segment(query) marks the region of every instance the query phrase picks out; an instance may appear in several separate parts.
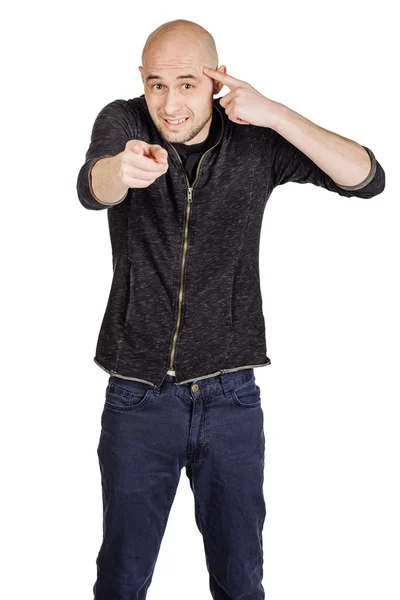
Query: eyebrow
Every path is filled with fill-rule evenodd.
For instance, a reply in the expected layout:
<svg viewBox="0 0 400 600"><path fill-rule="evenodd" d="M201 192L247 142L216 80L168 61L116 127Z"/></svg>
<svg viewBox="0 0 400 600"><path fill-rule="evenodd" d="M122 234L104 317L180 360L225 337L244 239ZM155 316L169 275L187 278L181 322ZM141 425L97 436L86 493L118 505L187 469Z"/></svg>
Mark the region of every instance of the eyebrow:
<svg viewBox="0 0 400 600"><path fill-rule="evenodd" d="M199 81L197 77L195 75L191 74L186 74L188 75L181 75L176 77L177 80L184 79L192 79L196 81ZM146 81L157 79L161 81L164 79L160 76L155 74L150 74L150 75L146 77Z"/></svg>

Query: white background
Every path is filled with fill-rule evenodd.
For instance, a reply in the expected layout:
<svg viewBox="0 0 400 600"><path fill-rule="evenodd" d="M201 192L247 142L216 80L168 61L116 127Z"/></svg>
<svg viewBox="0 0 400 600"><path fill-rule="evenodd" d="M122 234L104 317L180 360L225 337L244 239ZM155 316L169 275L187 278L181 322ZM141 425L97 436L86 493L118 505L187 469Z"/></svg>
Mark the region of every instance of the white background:
<svg viewBox="0 0 400 600"><path fill-rule="evenodd" d="M142 48L149 33L164 22L179 18L194 20L209 30L216 40L220 65L226 65L229 74L249 82L266 96L288 106L319 125L370 147L386 172L386 191L371 199L346 198L314 186L290 183L273 191L264 214L260 254L263 301L270 366L254 370L262 395L266 434L265 493L267 513L264 529L264 589L269 600L396 600L400 597L399 386L399 149L397 29L390 2L340 1L327 5L311 1L278 3L154 2L149 4L117 1L62 4L45 2L20 3L3 14L2 53L2 292L1 496L2 596L8 600L37 597L43 600L91 600L102 531L100 471L96 454L107 376L92 360L113 273L106 211L85 211L76 196L76 180L88 146L94 118L105 104L117 98L131 98L144 93L139 71ZM195 525L193 497L183 471L147 599L202 600L211 598L201 535Z"/></svg>

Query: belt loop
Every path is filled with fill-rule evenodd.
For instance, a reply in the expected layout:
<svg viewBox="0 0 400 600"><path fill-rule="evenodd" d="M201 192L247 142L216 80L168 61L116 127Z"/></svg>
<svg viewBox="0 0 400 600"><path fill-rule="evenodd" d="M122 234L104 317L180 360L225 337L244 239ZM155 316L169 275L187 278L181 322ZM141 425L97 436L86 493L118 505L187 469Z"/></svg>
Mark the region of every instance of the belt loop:
<svg viewBox="0 0 400 600"><path fill-rule="evenodd" d="M220 377L219 375L221 386L222 388L224 393L229 395L234 388L234 383L233 378L230 378L228 373L225 373L221 372Z"/></svg>
<svg viewBox="0 0 400 600"><path fill-rule="evenodd" d="M162 387L164 383L166 376L166 374L164 374L164 376L160 384L159 385L155 385L153 391L156 395L160 395Z"/></svg>

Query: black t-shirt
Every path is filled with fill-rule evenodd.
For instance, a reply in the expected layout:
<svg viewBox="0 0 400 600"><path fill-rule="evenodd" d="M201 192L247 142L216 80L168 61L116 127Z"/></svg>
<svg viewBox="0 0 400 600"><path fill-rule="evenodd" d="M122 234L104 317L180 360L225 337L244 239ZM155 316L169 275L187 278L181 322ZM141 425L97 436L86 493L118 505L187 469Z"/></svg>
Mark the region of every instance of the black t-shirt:
<svg viewBox="0 0 400 600"><path fill-rule="evenodd" d="M178 152L188 176L190 184L192 184L196 177L196 171L198 163L202 155L212 146L216 144L220 133L220 121L215 108L213 108L212 119L208 136L204 141L196 144L188 145L184 143L174 143L172 144Z"/></svg>

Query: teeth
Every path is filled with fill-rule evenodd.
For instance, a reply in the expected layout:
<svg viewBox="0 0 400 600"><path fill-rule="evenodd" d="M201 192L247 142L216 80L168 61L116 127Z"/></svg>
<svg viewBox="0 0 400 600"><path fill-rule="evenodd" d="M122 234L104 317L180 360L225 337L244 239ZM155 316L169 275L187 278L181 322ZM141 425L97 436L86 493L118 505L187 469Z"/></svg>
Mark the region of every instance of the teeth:
<svg viewBox="0 0 400 600"><path fill-rule="evenodd" d="M185 118L180 120L175 121L171 121L167 120L167 122L173 124L177 124L182 122L186 120Z"/></svg>

